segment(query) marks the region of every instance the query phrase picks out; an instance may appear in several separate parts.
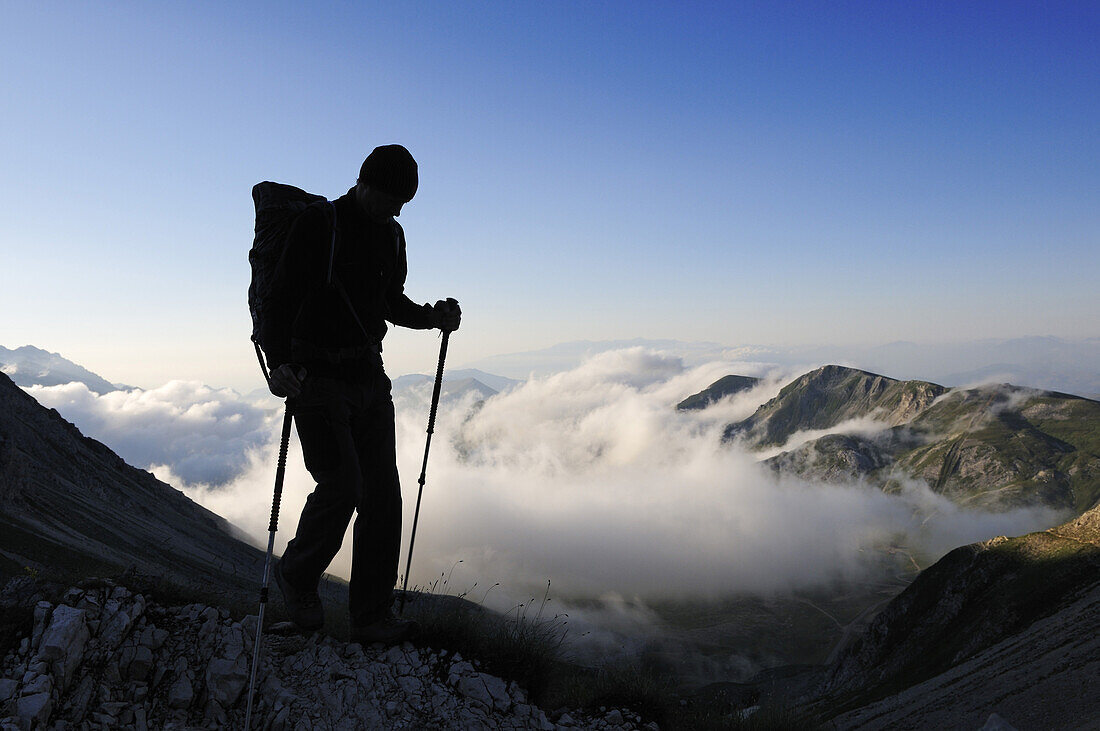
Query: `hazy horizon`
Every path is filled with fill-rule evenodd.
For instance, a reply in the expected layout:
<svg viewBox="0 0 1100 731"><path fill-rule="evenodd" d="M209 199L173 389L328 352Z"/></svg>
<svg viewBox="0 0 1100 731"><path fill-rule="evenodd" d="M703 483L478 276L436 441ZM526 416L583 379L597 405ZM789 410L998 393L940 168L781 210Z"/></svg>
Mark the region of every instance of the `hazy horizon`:
<svg viewBox="0 0 1100 731"><path fill-rule="evenodd" d="M473 369L520 381L532 375L545 376L575 367L590 355L637 345L677 354L691 365L713 358L770 362L776 365L812 367L833 363L872 371L892 378L927 380L951 387L986 381L996 376L1016 385L1063 391L1087 397L1100 397L1100 337L1065 339L1043 334L1018 338L932 343L901 341L844 346L816 344L785 346L762 344L730 344L630 338L611 340L577 340L558 343L536 350L493 354L470 361L457 361L453 353L453 343L461 341L461 334L454 334L446 373ZM69 361L114 384L151 391L173 381L195 382L211 388L231 388L241 394L267 389L254 358L241 377L216 380L188 377L183 373L168 373L158 380L163 364L152 370L127 371L142 378L119 377L114 371L100 371L72 355L37 343L7 344L0 341L0 364L4 363L3 353L27 346ZM430 358L403 372L395 368L385 353L387 374L393 379L415 374L432 375L438 354L433 348ZM436 348L437 337L430 340Z"/></svg>

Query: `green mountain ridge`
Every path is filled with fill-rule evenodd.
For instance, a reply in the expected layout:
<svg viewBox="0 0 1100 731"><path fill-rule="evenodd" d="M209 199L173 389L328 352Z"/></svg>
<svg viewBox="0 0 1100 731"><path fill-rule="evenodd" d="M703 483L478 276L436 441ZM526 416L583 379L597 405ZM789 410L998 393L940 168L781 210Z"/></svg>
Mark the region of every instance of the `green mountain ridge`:
<svg viewBox="0 0 1100 731"><path fill-rule="evenodd" d="M724 432L724 440L740 439L755 447L781 446L799 431L828 429L851 419L872 416L893 425L907 422L947 391L945 387L922 381L900 381L876 374L836 365L828 365L805 374L783 388L777 396L766 403L747 419L727 426Z"/></svg>
<svg viewBox="0 0 1100 731"><path fill-rule="evenodd" d="M878 434L828 434L773 456L764 462L777 473L837 484L863 482L891 493L902 488L906 480L918 480L960 505L991 510L1005 510L1023 506L1042 506L1079 515L1100 499L1100 402L1068 394L999 384L967 389L950 389L924 381L901 381L832 364L800 376L746 420L726 426L725 440L738 440L756 450L785 445L798 432L834 428L852 419L871 418L887 426Z"/></svg>
<svg viewBox="0 0 1100 731"><path fill-rule="evenodd" d="M727 375L711 384L705 389L686 398L676 405L677 410L696 410L705 408L726 397L751 389L760 383L761 379L753 377L736 375Z"/></svg>

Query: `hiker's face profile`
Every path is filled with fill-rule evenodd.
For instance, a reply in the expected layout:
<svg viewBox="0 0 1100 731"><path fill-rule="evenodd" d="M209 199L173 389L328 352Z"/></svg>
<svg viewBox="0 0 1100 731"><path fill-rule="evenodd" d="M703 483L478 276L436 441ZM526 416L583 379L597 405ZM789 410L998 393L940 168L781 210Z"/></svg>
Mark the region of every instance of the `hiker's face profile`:
<svg viewBox="0 0 1100 731"><path fill-rule="evenodd" d="M379 223L385 223L400 215L404 201L385 192L359 182L356 191L356 198L362 212L369 218Z"/></svg>

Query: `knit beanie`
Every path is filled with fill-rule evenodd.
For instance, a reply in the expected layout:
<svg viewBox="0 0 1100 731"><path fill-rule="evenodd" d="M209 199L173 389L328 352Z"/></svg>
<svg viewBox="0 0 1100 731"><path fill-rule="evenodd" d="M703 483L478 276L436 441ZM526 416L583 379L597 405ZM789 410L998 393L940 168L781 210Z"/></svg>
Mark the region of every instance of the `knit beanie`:
<svg viewBox="0 0 1100 731"><path fill-rule="evenodd" d="M418 186L418 171L417 164L407 149L397 144L378 146L371 152L362 164L359 175L360 182L379 189L404 201L412 200Z"/></svg>

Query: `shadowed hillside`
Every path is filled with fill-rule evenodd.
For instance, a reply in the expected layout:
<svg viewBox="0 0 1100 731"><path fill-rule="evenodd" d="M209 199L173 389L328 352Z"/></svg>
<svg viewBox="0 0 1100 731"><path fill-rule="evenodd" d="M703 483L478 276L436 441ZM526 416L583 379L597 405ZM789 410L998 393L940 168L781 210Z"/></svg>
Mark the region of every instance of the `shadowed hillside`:
<svg viewBox="0 0 1100 731"><path fill-rule="evenodd" d="M925 571L877 616L865 633L844 648L829 669L819 691L838 728L978 728L993 711L1018 728L1094 727L1100 720L1100 635L1095 631L1100 618L1100 504L1078 518L1055 528L1014 538L1001 537L956 549Z"/></svg>
<svg viewBox="0 0 1100 731"><path fill-rule="evenodd" d="M231 525L144 470L131 467L102 443L84 436L54 410L44 408L6 377L0 374L0 574L10 575L26 568L48 567L51 574L111 573L129 568L188 584L200 582L238 596L253 595L262 568L263 552L238 539Z"/></svg>

